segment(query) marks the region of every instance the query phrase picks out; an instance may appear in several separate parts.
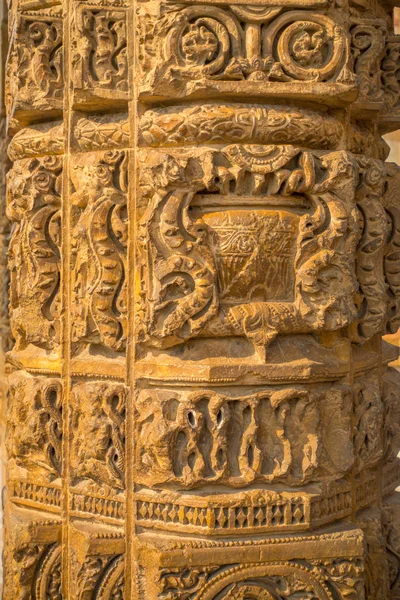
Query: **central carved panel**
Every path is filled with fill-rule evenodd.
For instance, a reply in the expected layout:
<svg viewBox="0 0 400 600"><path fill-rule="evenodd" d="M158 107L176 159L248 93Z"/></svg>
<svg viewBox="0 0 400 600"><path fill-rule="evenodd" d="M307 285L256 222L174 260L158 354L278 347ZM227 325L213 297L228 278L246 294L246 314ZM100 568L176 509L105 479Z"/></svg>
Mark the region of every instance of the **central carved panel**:
<svg viewBox="0 0 400 600"><path fill-rule="evenodd" d="M252 199L247 199L249 206L246 210L246 198L227 198L232 207L226 206L223 211L216 206L214 210L207 206L208 196L202 196L198 206L207 229L207 236L217 269L220 302L228 305L262 301L281 301L292 302L294 298L294 288L295 276L294 265L297 248L296 244L299 226L299 216L288 211L264 210L261 203L259 207L252 207ZM221 202L222 208L224 197L212 197L215 203ZM233 209L235 201L243 206L243 210Z"/></svg>

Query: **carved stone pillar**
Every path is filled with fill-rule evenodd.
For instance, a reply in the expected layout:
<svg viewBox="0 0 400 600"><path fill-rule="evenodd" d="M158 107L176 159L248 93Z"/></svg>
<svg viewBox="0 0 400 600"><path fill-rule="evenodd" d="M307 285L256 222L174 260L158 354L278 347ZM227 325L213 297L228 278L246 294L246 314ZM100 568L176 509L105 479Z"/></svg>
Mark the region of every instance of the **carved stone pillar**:
<svg viewBox="0 0 400 600"><path fill-rule="evenodd" d="M11 371L8 428L7 542L5 553L5 600L395 600L400 598L400 502L394 490L400 483L400 378L388 365L397 354L381 337L400 325L400 169L385 162L387 147L380 135L397 128L400 112L400 37L393 34L392 6L382 0L300 0L237 2L97 0L13 0L9 17L10 46L7 70L8 153L13 165L8 175L7 214L13 226L8 252L11 330L16 344L8 356Z"/></svg>

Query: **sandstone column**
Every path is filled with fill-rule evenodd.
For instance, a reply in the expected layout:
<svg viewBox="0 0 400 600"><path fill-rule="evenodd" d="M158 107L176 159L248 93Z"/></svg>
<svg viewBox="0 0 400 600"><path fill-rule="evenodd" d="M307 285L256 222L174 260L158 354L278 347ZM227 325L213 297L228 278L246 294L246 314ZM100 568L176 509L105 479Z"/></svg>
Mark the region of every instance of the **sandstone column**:
<svg viewBox="0 0 400 600"><path fill-rule="evenodd" d="M388 364L396 358L395 349L381 340L385 332L395 332L400 324L400 170L385 161L389 150L380 135L396 129L400 120L400 37L393 34L392 5L381 0L280 0L231 1L167 0L13 0L10 6L6 91L10 168L7 185L7 215L12 225L8 251L11 328L15 347L8 353L10 398L8 407L5 578L5 600L396 600L400 598L400 503L394 489L400 484L400 377Z"/></svg>

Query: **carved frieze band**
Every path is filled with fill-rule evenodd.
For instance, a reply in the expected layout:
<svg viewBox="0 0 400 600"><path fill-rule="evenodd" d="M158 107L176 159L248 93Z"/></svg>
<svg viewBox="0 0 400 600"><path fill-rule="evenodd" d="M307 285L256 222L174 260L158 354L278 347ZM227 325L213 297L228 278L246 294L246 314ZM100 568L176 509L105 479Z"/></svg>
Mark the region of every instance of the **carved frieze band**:
<svg viewBox="0 0 400 600"><path fill-rule="evenodd" d="M343 599L364 600L364 566L362 558L362 532L358 529L343 530L339 533L325 533L309 536L275 537L263 540L250 540L234 542L204 542L200 540L183 540L177 543L171 542L159 547L156 537L149 540L149 548L156 559L154 568L139 569L140 590L149 589L154 597L163 600L175 598L188 600L226 598L260 598L264 599L302 596L324 600ZM334 547L339 548L341 558L333 559L330 554ZM206 563L202 559L206 549L214 559ZM184 564L182 555L190 558L190 569ZM303 557L294 561L290 552ZM146 598L142 591L139 599ZM139 553L139 565L141 562L141 553Z"/></svg>

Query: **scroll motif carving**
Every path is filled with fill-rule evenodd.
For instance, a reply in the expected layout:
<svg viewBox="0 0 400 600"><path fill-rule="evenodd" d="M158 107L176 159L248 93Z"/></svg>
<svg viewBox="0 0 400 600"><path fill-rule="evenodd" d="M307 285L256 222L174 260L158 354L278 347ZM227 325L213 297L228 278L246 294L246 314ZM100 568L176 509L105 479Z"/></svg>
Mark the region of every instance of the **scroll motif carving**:
<svg viewBox="0 0 400 600"><path fill-rule="evenodd" d="M159 66L152 70L146 81L156 83L162 80L165 85L178 84L185 87L185 81L194 81L205 78L229 81L241 80L281 82L302 81L336 81L353 82L348 67L348 53L346 32L327 15L305 11L290 11L280 14L283 9L255 8L242 6L227 8L197 4L177 11L173 9L156 21L151 32L145 35L144 46L150 58L163 49L158 61ZM160 37L165 41L164 45L154 43ZM145 56L142 66L144 73L147 68Z"/></svg>
<svg viewBox="0 0 400 600"><path fill-rule="evenodd" d="M305 109L260 105L219 104L213 105L148 110L141 119L140 126L141 140L144 146L175 146L202 143L240 142L244 143L248 142L260 144L281 143L303 144L311 148L324 149L336 149L344 132L339 122L327 115Z"/></svg>
<svg viewBox="0 0 400 600"><path fill-rule="evenodd" d="M9 236L7 259L10 276L10 328L15 344L5 348L9 383L5 520L5 600L395 600L400 598L399 500L395 492L400 483L399 374L390 366L398 353L390 342L400 326L400 167L386 161L391 150L384 138L400 120L400 36L394 33L393 0L150 0L10 0L5 85L4 136L9 135L8 158L0 156L0 173L8 171L5 201L10 227L0 221L1 244Z"/></svg>
<svg viewBox="0 0 400 600"><path fill-rule="evenodd" d="M381 101L383 97L383 91L381 85L381 64L385 47L385 41L386 29L369 23L358 24L351 28L351 42L354 64L354 71L358 81L361 98L366 97L377 102Z"/></svg>
<svg viewBox="0 0 400 600"><path fill-rule="evenodd" d="M400 84L398 66L400 55L400 40L397 35L388 37L385 49L385 55L382 61L381 67L382 71L382 78L386 103L391 107L395 108L398 106L400 94Z"/></svg>
<svg viewBox="0 0 400 600"><path fill-rule="evenodd" d="M140 143L144 146L183 146L201 143L213 144L225 142L249 142L262 144L273 143L279 144L284 143L301 144L309 148L334 150L339 146L344 134L343 125L328 114L302 108L282 107L278 105L209 104L204 106L198 104L188 107L182 106L147 110L140 121ZM383 139L373 135L367 128L352 123L349 127L349 150L357 154L370 155L383 160L387 157L389 150Z"/></svg>
<svg viewBox="0 0 400 600"><path fill-rule="evenodd" d="M179 578L172 573L165 573L162 579L163 591L158 598L162 600L170 600L174 598L184 599L213 600L218 597L235 600L253 597L264 600L304 597L314 598L320 600L329 600L333 597L330 590L334 589L339 599L350 598L354 600L364 597L362 581L359 576L361 565L350 561L326 561L317 567L291 562L252 565L246 564L229 567L219 571L211 567L207 567L202 570L196 569L191 573L181 572Z"/></svg>
<svg viewBox="0 0 400 600"><path fill-rule="evenodd" d="M42 600L49 598L56 600L62 600L61 579L61 548L56 544L49 547L41 558L35 576L34 589L36 598Z"/></svg>
<svg viewBox="0 0 400 600"><path fill-rule="evenodd" d="M14 554L14 558L20 581L18 593L17 600L22 600L28 597L32 590L35 598L39 600L47 600L48 597L57 600L62 600L61 589L61 580L60 547L56 544L52 544L48 546L32 544L20 547Z"/></svg>
<svg viewBox="0 0 400 600"><path fill-rule="evenodd" d="M400 212L396 202L396 187L400 178L400 171L395 165L391 165L388 180L388 191L383 198L383 203L386 210L389 228L387 243L385 250L384 263L384 269L385 277L388 288L388 294L387 329L388 333L396 333L400 324L399 314L400 302L399 267L397 259L400 246Z"/></svg>
<svg viewBox="0 0 400 600"><path fill-rule="evenodd" d="M369 339L376 333L381 333L385 330L388 304L389 300L383 265L383 258L387 248L386 243L390 230L390 226L381 199L384 194L387 177L387 171L379 160L369 160L359 157L358 162L360 169L360 179L356 194L356 198L362 235L357 248L357 276L359 283L359 294L357 300L359 308L359 318L352 326L354 339L358 341Z"/></svg>
<svg viewBox="0 0 400 600"><path fill-rule="evenodd" d="M60 522L55 519L46 519L42 513L34 511L31 515L27 509L16 509L11 515L8 511L5 516L8 527L6 548L8 569L5 573L5 600L35 598L39 600L46 600L50 598L57 600L61 600L61 570Z"/></svg>
<svg viewBox="0 0 400 600"><path fill-rule="evenodd" d="M73 325L72 338L77 353L89 343L98 344L118 352L124 350L126 342L126 323L127 315L126 282L127 214L126 203L128 154L120 151L110 151L106 153L85 155L75 161L72 170L72 181L74 188L72 203L74 207L74 226L72 234L73 274Z"/></svg>
<svg viewBox="0 0 400 600"><path fill-rule="evenodd" d="M46 350L56 349L59 342L59 324L60 308L59 304L61 227L62 161L59 156L46 156L39 158L26 159L15 162L9 178L7 205L7 216L14 224L8 252L8 262L10 274L10 297L11 329L16 342L16 349L24 349L30 344Z"/></svg>
<svg viewBox="0 0 400 600"><path fill-rule="evenodd" d="M96 589L96 599L101 600L124 600L124 565L122 555L112 556L97 555L99 556L90 556L82 566L78 575L78 589L74 598L77 600L91 600L93 597L93 590Z"/></svg>

